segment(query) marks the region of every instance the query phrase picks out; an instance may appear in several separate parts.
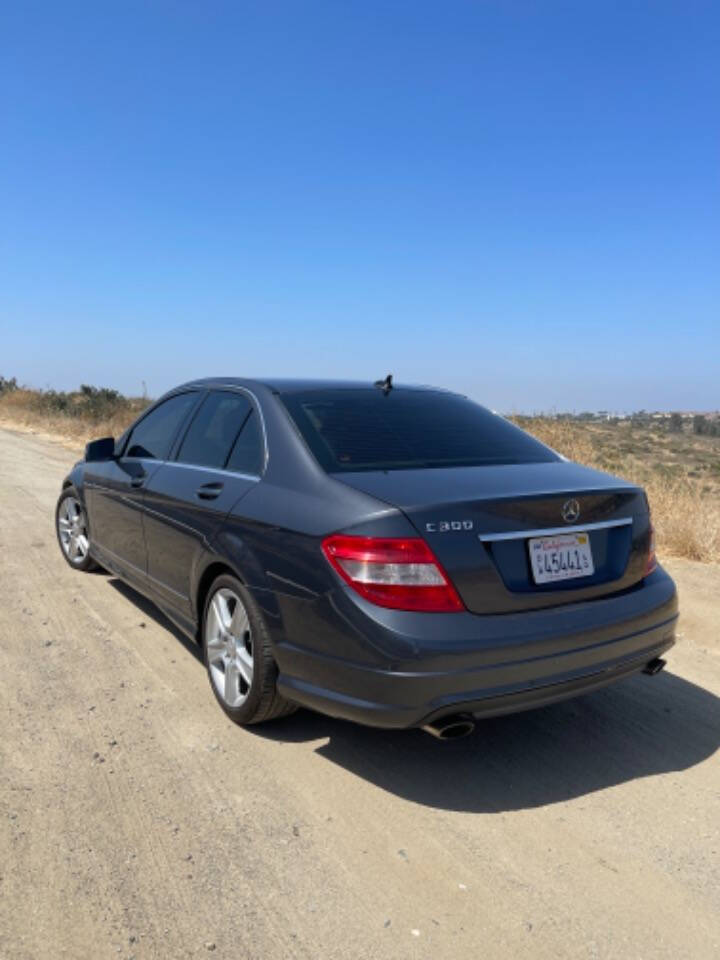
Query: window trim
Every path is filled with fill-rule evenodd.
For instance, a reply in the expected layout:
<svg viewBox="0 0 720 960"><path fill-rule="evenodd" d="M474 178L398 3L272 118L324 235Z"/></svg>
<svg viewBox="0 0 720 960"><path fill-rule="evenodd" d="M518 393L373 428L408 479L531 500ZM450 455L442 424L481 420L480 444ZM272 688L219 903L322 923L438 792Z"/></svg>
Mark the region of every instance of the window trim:
<svg viewBox="0 0 720 960"><path fill-rule="evenodd" d="M157 463L163 463L169 460L176 445L178 434L182 431L186 421L192 421L198 406L198 397L202 396L203 391L197 388L187 388L174 391L160 398L153 404L127 429L120 453L117 455L117 459L136 461L151 460ZM189 394L197 394L195 404L188 411L175 430L165 458L153 458L129 456L126 452L133 435L140 424L156 410L165 403L180 396Z"/></svg>
<svg viewBox="0 0 720 960"><path fill-rule="evenodd" d="M238 471L231 470L224 468L210 467L197 464L192 464L175 461L165 461L170 465L183 469L197 470L227 476L229 475L257 482L261 481L261 476L257 474L250 474Z"/></svg>

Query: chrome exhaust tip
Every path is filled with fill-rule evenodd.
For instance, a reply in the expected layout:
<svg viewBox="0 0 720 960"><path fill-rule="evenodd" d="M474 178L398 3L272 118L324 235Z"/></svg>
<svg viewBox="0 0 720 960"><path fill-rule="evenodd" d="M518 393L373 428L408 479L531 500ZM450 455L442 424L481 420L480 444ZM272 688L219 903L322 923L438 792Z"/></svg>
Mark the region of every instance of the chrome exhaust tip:
<svg viewBox="0 0 720 960"><path fill-rule="evenodd" d="M655 658L648 662L643 669L643 673L653 676L663 670L666 665L666 661L661 658Z"/></svg>
<svg viewBox="0 0 720 960"><path fill-rule="evenodd" d="M458 739L472 734L475 728L475 723L473 717L469 714L456 714L442 717L427 724L423 725L421 729L440 740L445 740Z"/></svg>

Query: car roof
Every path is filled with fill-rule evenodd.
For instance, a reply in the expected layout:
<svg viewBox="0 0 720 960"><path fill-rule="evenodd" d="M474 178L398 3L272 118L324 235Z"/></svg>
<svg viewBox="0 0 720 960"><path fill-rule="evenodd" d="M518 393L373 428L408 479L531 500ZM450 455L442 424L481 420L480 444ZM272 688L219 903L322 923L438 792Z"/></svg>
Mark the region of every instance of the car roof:
<svg viewBox="0 0 720 960"><path fill-rule="evenodd" d="M315 390L374 389L376 385L370 381L330 379L288 378L251 378L229 377L209 377L194 380L182 385L184 387L197 386L208 387L231 386L245 387L249 389L260 386L279 393L302 392ZM424 385L393 383L392 389L415 390L431 392L449 392L441 388Z"/></svg>

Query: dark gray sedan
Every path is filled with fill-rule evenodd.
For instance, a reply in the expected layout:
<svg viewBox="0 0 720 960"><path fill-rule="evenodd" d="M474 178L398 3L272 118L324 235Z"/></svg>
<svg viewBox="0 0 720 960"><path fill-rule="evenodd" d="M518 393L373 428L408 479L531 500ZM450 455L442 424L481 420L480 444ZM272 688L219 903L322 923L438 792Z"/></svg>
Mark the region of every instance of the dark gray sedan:
<svg viewBox="0 0 720 960"><path fill-rule="evenodd" d="M639 671L655 673L664 665L661 655L673 644L678 607L674 582L656 563L648 503L642 488L570 462L497 415L459 395L438 389L394 385L389 377L374 384L338 382L214 378L185 384L162 397L119 438L93 441L64 482L56 514L59 543L69 564L80 571L100 564L152 599L175 624L201 644L213 692L226 713L239 724L251 724L282 716L301 704L334 716L382 727L423 727L444 739L471 731L474 717L522 710L589 691Z"/></svg>

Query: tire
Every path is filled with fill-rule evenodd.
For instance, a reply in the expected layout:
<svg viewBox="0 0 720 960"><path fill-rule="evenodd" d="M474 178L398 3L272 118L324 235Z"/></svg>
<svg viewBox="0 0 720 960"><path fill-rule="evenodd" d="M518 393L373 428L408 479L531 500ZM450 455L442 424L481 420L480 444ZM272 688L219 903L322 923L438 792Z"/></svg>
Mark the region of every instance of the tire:
<svg viewBox="0 0 720 960"><path fill-rule="evenodd" d="M271 652L270 638L258 608L249 592L238 579L230 575L221 575L213 583L208 593L203 613L202 630L203 655L211 687L218 702L229 718L239 725L248 725L261 723L291 714L298 708L281 697L276 688L277 668Z"/></svg>
<svg viewBox="0 0 720 960"><path fill-rule="evenodd" d="M90 538L87 514L77 491L73 486L68 486L62 492L57 503L55 515L55 529L62 555L68 564L75 570L86 572L95 569L97 565L90 555Z"/></svg>

